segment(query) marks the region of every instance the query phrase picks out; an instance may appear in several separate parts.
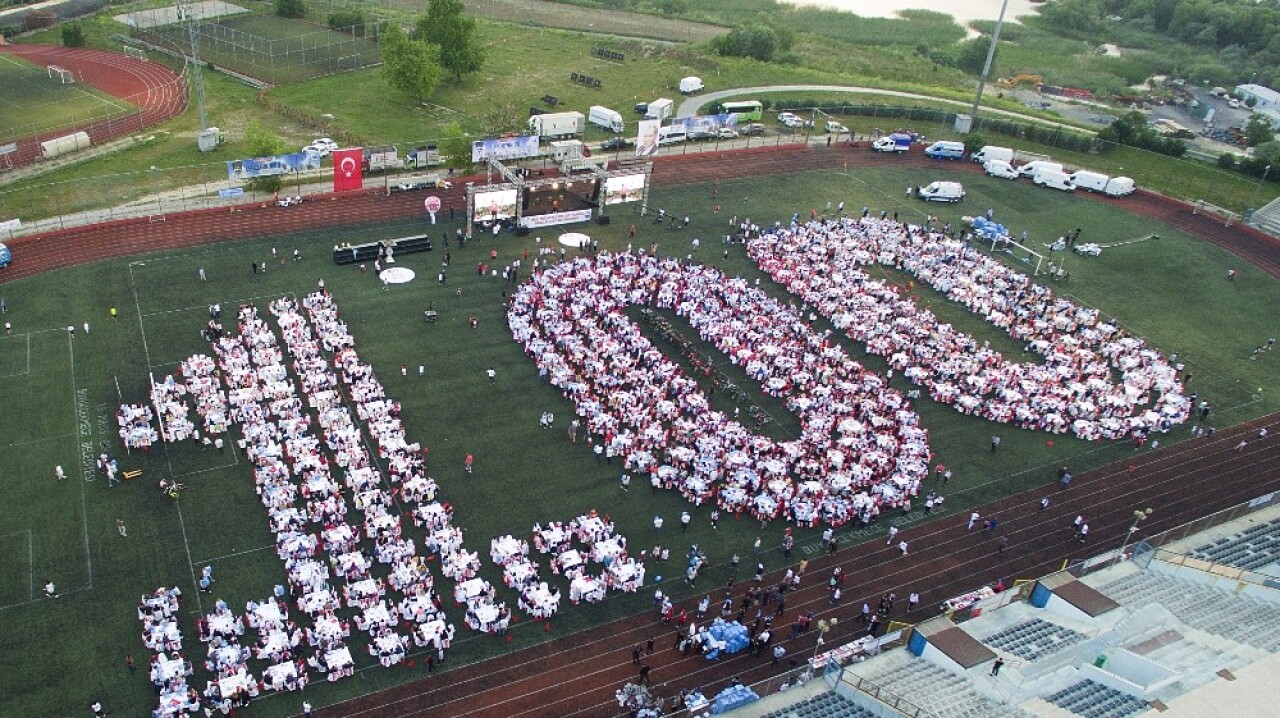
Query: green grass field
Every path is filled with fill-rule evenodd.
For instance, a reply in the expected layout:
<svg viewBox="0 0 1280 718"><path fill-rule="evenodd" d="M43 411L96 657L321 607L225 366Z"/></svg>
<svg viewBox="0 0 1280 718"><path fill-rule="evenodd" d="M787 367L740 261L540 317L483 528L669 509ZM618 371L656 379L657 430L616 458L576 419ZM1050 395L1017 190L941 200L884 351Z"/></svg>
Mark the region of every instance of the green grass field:
<svg viewBox="0 0 1280 718"><path fill-rule="evenodd" d="M660 539L681 556L692 541L708 552L714 565L700 589L728 578L727 558L761 536L767 546L779 544L783 528L727 519L713 532L700 508L687 536L670 531L685 503L677 494L619 490L616 466L597 465L587 450L564 439L571 408L558 391L542 382L505 327L502 295L513 287L475 274L474 265L493 248L504 262L535 246L535 236L478 240L463 251L453 247L447 287L434 282L445 250L398 258L420 278L386 293L372 276L330 263L330 245L399 236L423 230L417 220L333 232L320 227L300 235L108 261L4 285L14 335L0 338L0 373L5 410L0 416L0 485L10 509L0 514L0 715L66 716L100 697L113 715L144 715L155 699L143 672L129 677L122 664L127 653L146 665L135 608L139 595L163 584L184 589L185 654L199 664L206 652L194 637L194 615L220 597L241 611L246 600L263 598L284 575L247 469L232 449L203 451L194 445L157 446L149 453L123 454L113 417L120 400L144 401L150 372L160 379L191 353L208 350L197 334L213 301L227 307L310 291L323 276L357 339L357 347L401 405L409 437L430 446L431 471L467 533L468 548L486 554L489 537L510 532L527 538L532 523L571 518L593 508L611 515L636 551L655 542L649 523L655 513L668 517L668 532ZM1163 350L1178 352L1195 372L1194 388L1217 405L1216 420L1226 425L1280 409L1274 386L1276 354L1249 362L1250 350L1280 329L1270 308L1280 302L1280 284L1214 247L1096 202L1020 184L963 175L969 197L960 206L926 206L904 199L902 187L949 176L943 165L925 178L917 171L886 169L723 180L713 202L710 187L653 188L650 206L694 218L690 231L669 231L640 218L638 242L658 244L659 252L688 254L692 236L717 237L731 214L767 222L839 200L920 220L927 211L951 221L992 208L998 219L1038 245L1075 226L1085 241L1114 242L1158 232L1161 238L1105 251L1099 259L1067 258L1071 283L1054 287L1114 316ZM1066 463L1078 471L1133 456L1132 447L1002 428L923 400L917 406L938 457L956 472L948 493L947 512L1052 481L1054 468ZM462 631L449 654L451 666L476 661L643 609L649 601L647 592L590 606L565 606L549 635L538 621L516 623L511 643ZM350 642L361 670L355 679L308 688L309 700L321 706L420 676L424 671L373 667L355 635ZM922 295L940 316L1012 353L1020 348L943 299ZM142 469L142 478L109 488L93 473L92 457L103 447L120 456L123 469ZM759 276L740 250L707 239L698 256L736 275ZM633 205L612 208L614 224L586 228L608 248L622 248ZM276 718L297 713L298 696L258 698L250 715ZM252 276L248 262L270 260L272 246L285 255L300 247L304 258ZM218 580L213 597L195 592L193 575L213 564ZM165 476L188 485L178 503L158 495L154 485ZM41 600L39 587L53 579L65 594L57 601ZM882 533L875 528L841 534L845 545ZM649 576L678 572L678 559L649 566ZM467 452L476 454L475 475L465 478L460 466ZM813 551L817 531L800 530L800 549ZM441 315L438 324L423 324L420 312L430 304ZM92 331L69 338L64 327L87 321ZM557 430L542 430L537 417L554 411ZM986 450L993 431L1005 437L998 455ZM127 540L114 533L117 517L130 527ZM71 479L55 481L53 465L63 465ZM777 551L764 557L770 569L783 565ZM487 564L483 575L500 586L500 574ZM1223 280L1228 267L1241 269L1234 284ZM483 375L490 364L498 371L495 387ZM192 684L203 690L206 677L200 670ZM461 612L450 607L449 617L461 627ZM870 356L866 365L882 371L882 361ZM787 431L787 417L768 431ZM1179 429L1162 443L1189 436ZM677 596L693 591L676 582ZM210 281L195 281L202 266Z"/></svg>
<svg viewBox="0 0 1280 718"><path fill-rule="evenodd" d="M0 143L39 132L68 127L133 112L136 108L127 102L78 82L65 84L56 78L49 78L47 69L10 54L0 54Z"/></svg>

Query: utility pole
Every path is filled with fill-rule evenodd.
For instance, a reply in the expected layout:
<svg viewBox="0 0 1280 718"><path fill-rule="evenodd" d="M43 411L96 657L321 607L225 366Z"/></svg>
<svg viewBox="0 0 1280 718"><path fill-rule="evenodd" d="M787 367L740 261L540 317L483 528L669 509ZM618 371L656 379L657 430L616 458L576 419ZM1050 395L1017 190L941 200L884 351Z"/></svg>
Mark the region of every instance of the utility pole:
<svg viewBox="0 0 1280 718"><path fill-rule="evenodd" d="M976 95L970 115L975 121L978 115L980 104L985 86L991 67L1008 5L1008 0L1003 0L1000 11L993 33L980 78Z"/></svg>

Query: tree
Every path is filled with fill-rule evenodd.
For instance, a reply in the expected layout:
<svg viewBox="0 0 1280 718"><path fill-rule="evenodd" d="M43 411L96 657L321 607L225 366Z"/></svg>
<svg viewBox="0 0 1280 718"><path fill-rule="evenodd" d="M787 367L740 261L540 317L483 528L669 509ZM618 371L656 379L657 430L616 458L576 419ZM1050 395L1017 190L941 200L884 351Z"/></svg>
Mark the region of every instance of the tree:
<svg viewBox="0 0 1280 718"><path fill-rule="evenodd" d="M248 155L252 157L265 157L288 153L288 144L279 135L256 122L251 122L245 130L244 141ZM252 178L245 186L250 190L271 193L277 192L283 187L283 175L272 175Z"/></svg>
<svg viewBox="0 0 1280 718"><path fill-rule="evenodd" d="M443 157L444 165L453 170L467 170L471 165L472 139L464 133L459 123L453 123L444 128L444 137L442 141L440 150Z"/></svg>
<svg viewBox="0 0 1280 718"><path fill-rule="evenodd" d="M440 66L454 75L455 81L460 81L463 74L475 72L482 67L484 60L484 50L476 36L476 24L474 18L464 15L464 6L462 0L430 0L427 14L417 21L415 29L416 38L438 46L440 50Z"/></svg>
<svg viewBox="0 0 1280 718"><path fill-rule="evenodd" d="M956 53L955 62L956 67L971 74L980 75L984 66L990 42L990 36L980 36L963 42ZM992 70L994 74L997 59L993 57ZM997 58L999 53L997 49Z"/></svg>
<svg viewBox="0 0 1280 718"><path fill-rule="evenodd" d="M1270 142L1275 139L1276 132L1268 118L1261 114L1256 113L1251 115L1244 128L1244 134L1247 146L1254 147Z"/></svg>
<svg viewBox="0 0 1280 718"><path fill-rule="evenodd" d="M767 62L773 59L779 44L777 35L773 29L763 24L755 23L734 28L731 32L713 40L713 48L718 54L726 56L747 57Z"/></svg>
<svg viewBox="0 0 1280 718"><path fill-rule="evenodd" d="M61 31L61 36L62 44L66 47L85 47L86 41L82 26L77 22L73 22L62 26Z"/></svg>
<svg viewBox="0 0 1280 718"><path fill-rule="evenodd" d="M278 16L288 18L301 18L307 16L307 9L304 0L275 0L274 5L275 12Z"/></svg>
<svg viewBox="0 0 1280 718"><path fill-rule="evenodd" d="M441 82L443 73L440 62L440 47L423 41L410 39L399 25L390 24L383 32L379 42L383 57L383 72L388 84L419 99L430 97Z"/></svg>
<svg viewBox="0 0 1280 718"><path fill-rule="evenodd" d="M964 142L966 154L971 155L979 150L983 147L989 144L988 139L984 133L974 132L966 136Z"/></svg>

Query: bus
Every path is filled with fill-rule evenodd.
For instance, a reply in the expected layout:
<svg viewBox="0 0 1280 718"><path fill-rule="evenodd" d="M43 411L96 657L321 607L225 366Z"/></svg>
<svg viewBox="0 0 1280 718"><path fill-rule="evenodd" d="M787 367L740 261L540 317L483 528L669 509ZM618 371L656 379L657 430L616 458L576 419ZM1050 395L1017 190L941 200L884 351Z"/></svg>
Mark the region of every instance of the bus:
<svg viewBox="0 0 1280 718"><path fill-rule="evenodd" d="M737 119L741 122L757 122L763 120L763 104L759 101L750 100L752 101L728 101L721 104L721 113L732 113L737 115Z"/></svg>

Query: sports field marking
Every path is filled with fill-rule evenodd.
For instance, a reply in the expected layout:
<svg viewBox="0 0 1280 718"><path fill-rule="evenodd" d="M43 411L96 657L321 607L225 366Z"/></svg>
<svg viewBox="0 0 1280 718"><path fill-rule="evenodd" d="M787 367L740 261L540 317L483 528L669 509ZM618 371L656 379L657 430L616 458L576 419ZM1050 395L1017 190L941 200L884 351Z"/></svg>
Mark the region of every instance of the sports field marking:
<svg viewBox="0 0 1280 718"><path fill-rule="evenodd" d="M275 548L275 544L269 544L261 546L243 550L224 555L206 559L192 564L193 570L196 565L201 566L214 563L218 561L250 554L270 549Z"/></svg>
<svg viewBox="0 0 1280 718"><path fill-rule="evenodd" d="M21 336L25 336L26 354L25 369L18 371L14 371L4 374L0 374L0 379L14 377L29 375L31 370L31 333L25 333L25 335L17 335L0 337L0 340L9 341L17 341L21 340Z"/></svg>
<svg viewBox="0 0 1280 718"><path fill-rule="evenodd" d="M52 441L57 441L78 438L79 433L70 433L59 435L42 437L37 439L19 442L12 442L6 445L6 447L18 447L42 443Z"/></svg>
<svg viewBox="0 0 1280 718"><path fill-rule="evenodd" d="M74 344L74 338L68 332L67 340L70 359L70 373L72 400L72 415L77 427L77 435L81 439L80 446L83 462L86 450L91 460L94 453L95 444L92 440L92 422L87 427L78 419L79 413L80 397L76 379ZM79 480L83 536L88 582L86 590L92 589L94 580L88 522L86 491L85 486L88 482Z"/></svg>
<svg viewBox="0 0 1280 718"><path fill-rule="evenodd" d="M238 452L233 449L231 452L233 458L232 462L227 463L196 470L181 474L174 474L170 466L170 476L175 479L184 478L201 474L212 471L220 470L238 466Z"/></svg>
<svg viewBox="0 0 1280 718"><path fill-rule="evenodd" d="M192 581L192 588L197 600L197 606L200 616L204 613L200 593L198 580L195 574L195 569L192 560L191 552L181 506L181 501L179 499L174 501L178 516L189 567L190 576Z"/></svg>

